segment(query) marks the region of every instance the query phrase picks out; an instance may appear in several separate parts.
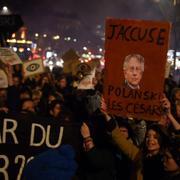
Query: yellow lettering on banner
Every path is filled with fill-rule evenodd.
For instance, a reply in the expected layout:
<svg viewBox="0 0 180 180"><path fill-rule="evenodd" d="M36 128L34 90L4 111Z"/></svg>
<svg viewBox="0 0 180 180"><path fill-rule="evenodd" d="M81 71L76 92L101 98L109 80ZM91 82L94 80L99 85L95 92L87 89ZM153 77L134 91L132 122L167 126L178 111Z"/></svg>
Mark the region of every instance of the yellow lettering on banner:
<svg viewBox="0 0 180 180"><path fill-rule="evenodd" d="M30 142L30 146L41 146L45 140L46 136L46 132L43 126L39 124L33 123L32 126L31 131ZM37 128L41 129L42 133L42 137L40 142L34 142L35 133L35 129Z"/></svg>
<svg viewBox="0 0 180 180"><path fill-rule="evenodd" d="M23 171L23 167L24 169L26 159L24 155L17 155L15 158L15 164L17 164L20 158L21 160L22 158L22 162L20 167L19 170L17 177L17 179L15 180L21 180L22 173Z"/></svg>
<svg viewBox="0 0 180 180"><path fill-rule="evenodd" d="M5 162L3 167L0 167L0 173L3 173L4 175L4 180L9 180L9 178L8 174L6 170L9 164L9 160L7 156L3 155L0 155L0 162L2 158L4 161Z"/></svg>
<svg viewBox="0 0 180 180"><path fill-rule="evenodd" d="M47 127L46 143L47 146L51 148L56 148L60 146L62 139L64 128L65 127L60 127L59 131L59 135L58 142L54 145L50 144L49 140L50 138L50 130L51 128L49 124Z"/></svg>
<svg viewBox="0 0 180 180"><path fill-rule="evenodd" d="M17 127L17 122L16 121L11 119L5 119L7 118L4 119L3 130L2 143L6 143L6 137L7 133L10 133L12 136L14 140L14 143L17 144L18 144L18 141L16 136L15 131ZM12 124L13 125L11 129L10 127L8 130L8 124Z"/></svg>

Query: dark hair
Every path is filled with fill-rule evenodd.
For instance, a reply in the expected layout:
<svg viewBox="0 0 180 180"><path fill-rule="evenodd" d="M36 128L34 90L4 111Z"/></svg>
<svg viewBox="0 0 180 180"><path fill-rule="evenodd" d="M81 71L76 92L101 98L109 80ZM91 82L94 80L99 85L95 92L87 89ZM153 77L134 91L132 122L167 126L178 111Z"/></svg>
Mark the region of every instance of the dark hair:
<svg viewBox="0 0 180 180"><path fill-rule="evenodd" d="M117 119L118 127L123 127L127 129L128 131L129 136L128 134L129 137L127 138L132 138L134 134L133 135L133 131L130 125L131 124L129 124L127 119Z"/></svg>
<svg viewBox="0 0 180 180"><path fill-rule="evenodd" d="M178 137L174 137L176 138L171 138L171 140L169 146L168 145L167 149L171 154L173 158L176 162L178 165L179 167L180 165L180 138Z"/></svg>
<svg viewBox="0 0 180 180"><path fill-rule="evenodd" d="M158 141L160 146L160 149L165 149L168 145L170 141L168 132L167 131L162 125L155 123L152 124L147 127L146 135L149 130L153 130L157 133L158 137Z"/></svg>
<svg viewBox="0 0 180 180"><path fill-rule="evenodd" d="M131 139L135 145L138 145L138 140L137 136L134 131L131 125L128 120L128 118L116 117L116 120L118 124L118 127L123 127L127 129L128 133L128 139Z"/></svg>
<svg viewBox="0 0 180 180"><path fill-rule="evenodd" d="M172 89L171 94L171 101L174 102L176 100L175 97L176 94L179 90L180 92L180 88L176 87Z"/></svg>
<svg viewBox="0 0 180 180"><path fill-rule="evenodd" d="M24 104L27 102L32 102L33 104L33 100L30 98L24 98L26 99L22 99L20 102L20 108L21 110L25 110L27 109L23 109Z"/></svg>
<svg viewBox="0 0 180 180"><path fill-rule="evenodd" d="M59 100L53 100L49 105L49 111L54 109L54 107L58 104L62 107L63 106L63 102Z"/></svg>
<svg viewBox="0 0 180 180"><path fill-rule="evenodd" d="M27 87L22 87L20 91L20 94L26 93L29 94L30 97L32 97L32 91Z"/></svg>
<svg viewBox="0 0 180 180"><path fill-rule="evenodd" d="M67 76L65 74L61 74L57 79L57 81L59 81L63 79L66 79L67 81Z"/></svg>

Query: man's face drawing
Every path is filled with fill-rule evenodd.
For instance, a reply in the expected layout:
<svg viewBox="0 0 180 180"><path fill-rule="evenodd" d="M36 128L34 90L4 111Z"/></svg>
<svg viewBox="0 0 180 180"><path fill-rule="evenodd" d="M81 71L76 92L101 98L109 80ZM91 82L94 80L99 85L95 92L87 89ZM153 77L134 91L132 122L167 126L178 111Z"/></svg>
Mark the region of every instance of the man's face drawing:
<svg viewBox="0 0 180 180"><path fill-rule="evenodd" d="M127 64L126 68L124 70L124 76L125 78L132 87L136 88L139 84L141 80L143 72L142 68L142 64L138 61L136 57L131 57L131 58Z"/></svg>

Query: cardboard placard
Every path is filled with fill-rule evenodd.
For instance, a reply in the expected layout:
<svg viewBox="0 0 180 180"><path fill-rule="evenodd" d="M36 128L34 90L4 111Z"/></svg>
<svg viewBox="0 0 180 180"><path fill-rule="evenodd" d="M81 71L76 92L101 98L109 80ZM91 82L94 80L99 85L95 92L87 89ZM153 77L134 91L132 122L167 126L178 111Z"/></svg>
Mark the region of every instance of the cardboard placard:
<svg viewBox="0 0 180 180"><path fill-rule="evenodd" d="M170 24L167 22L150 21L140 20L107 19L106 23L105 42L105 72L104 95L108 108L109 113L126 117L131 117L139 119L152 120L159 120L162 112L159 101L163 92L165 68L167 57L168 45L170 28Z"/></svg>
<svg viewBox="0 0 180 180"><path fill-rule="evenodd" d="M0 69L0 88L7 88L8 86L8 79L7 74L3 71L5 70Z"/></svg>
<svg viewBox="0 0 180 180"><path fill-rule="evenodd" d="M9 48L0 48L0 60L5 64L11 65L22 64L22 62L18 55L11 49Z"/></svg>
<svg viewBox="0 0 180 180"><path fill-rule="evenodd" d="M23 170L28 162L36 156L50 149L54 149L59 147L64 144L71 144L77 154L80 150L81 145L80 136L80 123L74 123L64 124L53 119L49 118L43 118L39 116L33 116L24 114L20 114L15 116L0 117L0 150L1 148L0 157L0 179L11 180L11 179L18 180L22 179Z"/></svg>
<svg viewBox="0 0 180 180"><path fill-rule="evenodd" d="M42 73L44 72L44 68L43 61L42 59L37 59L35 60L27 61L23 63L23 73L24 77L26 77Z"/></svg>

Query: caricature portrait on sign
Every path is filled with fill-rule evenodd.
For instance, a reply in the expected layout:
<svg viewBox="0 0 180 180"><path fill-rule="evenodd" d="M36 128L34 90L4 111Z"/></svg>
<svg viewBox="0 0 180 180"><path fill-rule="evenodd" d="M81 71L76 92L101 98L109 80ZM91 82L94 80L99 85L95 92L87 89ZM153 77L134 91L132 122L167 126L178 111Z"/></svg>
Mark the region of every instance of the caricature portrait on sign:
<svg viewBox="0 0 180 180"><path fill-rule="evenodd" d="M140 82L142 78L144 70L144 57L139 54L130 54L126 56L124 61L123 66L124 78L125 78L124 82L124 86L131 89L140 89Z"/></svg>
<svg viewBox="0 0 180 180"><path fill-rule="evenodd" d="M105 67L104 90L104 96L108 109L108 113L125 117L129 117L148 120L159 120L162 110L160 104L160 100L163 94L164 80L165 69L167 57L170 24L167 22L154 21L136 20L106 19L105 44Z"/></svg>

